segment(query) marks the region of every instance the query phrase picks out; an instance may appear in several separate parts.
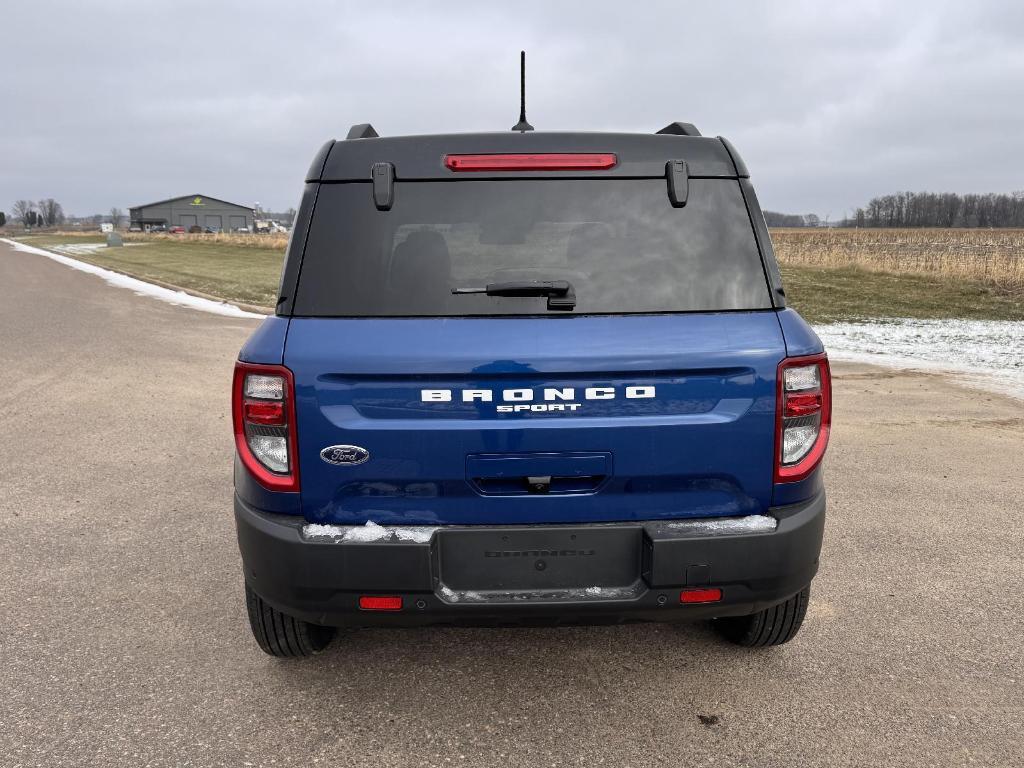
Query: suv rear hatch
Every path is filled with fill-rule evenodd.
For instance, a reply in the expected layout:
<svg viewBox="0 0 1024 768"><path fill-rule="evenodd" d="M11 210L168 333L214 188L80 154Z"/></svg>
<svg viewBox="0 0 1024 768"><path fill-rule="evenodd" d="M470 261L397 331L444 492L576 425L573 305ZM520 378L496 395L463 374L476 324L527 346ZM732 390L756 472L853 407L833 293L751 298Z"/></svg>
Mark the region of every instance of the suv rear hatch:
<svg viewBox="0 0 1024 768"><path fill-rule="evenodd" d="M691 178L685 207L671 204L664 180L619 177L397 181L391 210L378 210L369 183L320 184L302 260L283 359L295 376L302 509L307 520L332 523L487 524L600 522L759 514L770 504L773 479L776 369L786 350L747 210L737 179ZM534 281L565 281L575 296L574 309L549 309L547 297L452 292ZM334 446L359 446L365 454Z"/></svg>

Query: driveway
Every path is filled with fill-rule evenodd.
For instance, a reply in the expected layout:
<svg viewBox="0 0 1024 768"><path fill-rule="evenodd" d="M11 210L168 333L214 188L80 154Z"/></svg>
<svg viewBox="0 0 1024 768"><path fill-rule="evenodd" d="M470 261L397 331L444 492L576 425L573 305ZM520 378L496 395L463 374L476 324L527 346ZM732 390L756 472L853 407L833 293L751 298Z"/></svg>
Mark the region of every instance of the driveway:
<svg viewBox="0 0 1024 768"><path fill-rule="evenodd" d="M828 461L830 509L821 569L803 630L791 644L761 653L722 645L704 625L547 629L359 631L343 638L317 659L300 662L275 661L259 652L247 627L231 510L230 380L234 355L257 323L164 304L0 242L0 353L5 388L0 426L0 766L424 765L589 766L1020 765L1024 760L1024 583L1024 404L966 388L935 375L894 373L861 366L836 366L834 439Z"/></svg>

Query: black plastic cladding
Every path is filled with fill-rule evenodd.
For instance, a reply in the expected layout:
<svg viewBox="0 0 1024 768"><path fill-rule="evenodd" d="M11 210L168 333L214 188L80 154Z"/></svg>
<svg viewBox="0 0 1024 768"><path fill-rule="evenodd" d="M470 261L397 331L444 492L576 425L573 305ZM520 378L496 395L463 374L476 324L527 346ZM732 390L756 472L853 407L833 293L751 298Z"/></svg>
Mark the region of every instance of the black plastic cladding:
<svg viewBox="0 0 1024 768"><path fill-rule="evenodd" d="M325 142L315 156L307 174L307 184L297 214L283 269L276 314L289 317L319 182L371 182L370 170L376 161L393 163L395 180L515 178L518 173L453 173L442 166L445 154L520 152L615 152L619 163L610 171L586 172L586 176L665 178L666 159L679 158L686 161L690 178L738 178L748 210L775 306L780 308L786 305L781 276L763 215L749 178L749 171L733 144L726 139L686 135L675 131L691 124L674 123L657 134L575 133L501 133L433 135L379 138L370 124L354 125L348 136L359 140ZM534 178L580 176L579 172L532 172L522 174Z"/></svg>

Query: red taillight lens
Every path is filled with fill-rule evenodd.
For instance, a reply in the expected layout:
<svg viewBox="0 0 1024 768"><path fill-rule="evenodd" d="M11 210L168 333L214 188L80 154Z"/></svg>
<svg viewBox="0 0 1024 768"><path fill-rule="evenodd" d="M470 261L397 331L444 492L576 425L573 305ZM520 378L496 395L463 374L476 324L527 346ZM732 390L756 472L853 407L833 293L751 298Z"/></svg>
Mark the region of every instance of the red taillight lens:
<svg viewBox="0 0 1024 768"><path fill-rule="evenodd" d="M693 604L719 602L722 598L722 590L718 588L704 587L706 588L690 588L682 590L679 597L680 603L687 604Z"/></svg>
<svg viewBox="0 0 1024 768"><path fill-rule="evenodd" d="M243 403L243 414L245 423L268 425L285 425L285 410L284 403L279 401L256 401L246 399Z"/></svg>
<svg viewBox="0 0 1024 768"><path fill-rule="evenodd" d="M403 600L401 596L359 596L359 608L363 610L386 611L397 611L402 609L403 605Z"/></svg>
<svg viewBox="0 0 1024 768"><path fill-rule="evenodd" d="M831 421L831 381L829 364L825 354L784 359L779 366L778 378L775 473L775 483L794 482L804 479L819 465L827 447Z"/></svg>
<svg viewBox="0 0 1024 768"><path fill-rule="evenodd" d="M267 489L275 491L298 491L299 487L293 376L285 366L261 365L238 362L235 368L233 387L233 418L237 452L242 464L257 481Z"/></svg>
<svg viewBox="0 0 1024 768"><path fill-rule="evenodd" d="M784 408L784 417L791 417L806 416L816 413L820 410L822 403L822 399L820 391L812 393L785 393Z"/></svg>
<svg viewBox="0 0 1024 768"><path fill-rule="evenodd" d="M511 171L521 170L554 171L587 170L592 171L612 169L617 163L617 156L612 153L525 153L523 154L474 154L446 155L444 159L445 168L456 172Z"/></svg>

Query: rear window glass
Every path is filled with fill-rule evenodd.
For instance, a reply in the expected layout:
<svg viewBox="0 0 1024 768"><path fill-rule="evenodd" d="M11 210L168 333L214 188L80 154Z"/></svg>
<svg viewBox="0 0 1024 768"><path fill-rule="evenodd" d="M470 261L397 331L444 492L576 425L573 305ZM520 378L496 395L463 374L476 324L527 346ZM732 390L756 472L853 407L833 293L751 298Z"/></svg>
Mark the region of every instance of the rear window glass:
<svg viewBox="0 0 1024 768"><path fill-rule="evenodd" d="M574 314L613 314L768 309L772 305L756 242L738 183L734 180L691 179L687 206L675 209L669 201L664 179L599 179L397 182L392 210L377 211L368 183L323 184L319 190L297 286L294 314L306 316L470 316L549 314L545 297L503 297L478 294L451 294L455 288L482 288L491 283L538 280L566 280L577 295Z"/></svg>

